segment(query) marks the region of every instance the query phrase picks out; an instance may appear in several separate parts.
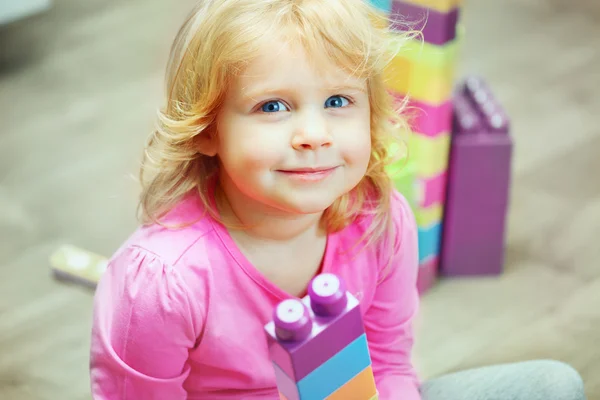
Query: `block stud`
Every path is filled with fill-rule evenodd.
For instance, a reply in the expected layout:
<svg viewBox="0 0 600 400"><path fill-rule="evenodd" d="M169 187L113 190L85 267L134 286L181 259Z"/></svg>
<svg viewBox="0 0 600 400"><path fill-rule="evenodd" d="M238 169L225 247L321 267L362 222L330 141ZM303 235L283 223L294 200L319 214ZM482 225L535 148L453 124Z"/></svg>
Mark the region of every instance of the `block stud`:
<svg viewBox="0 0 600 400"><path fill-rule="evenodd" d="M346 307L347 303L346 289L344 281L336 275L328 273L324 273L317 276L310 282L308 291L311 307L314 313L319 316L335 316L341 314Z"/></svg>
<svg viewBox="0 0 600 400"><path fill-rule="evenodd" d="M273 313L273 319L275 327L275 331L277 338L283 341L301 341L308 337L312 330L313 323L308 309L300 300L294 299L286 299L278 304Z"/></svg>

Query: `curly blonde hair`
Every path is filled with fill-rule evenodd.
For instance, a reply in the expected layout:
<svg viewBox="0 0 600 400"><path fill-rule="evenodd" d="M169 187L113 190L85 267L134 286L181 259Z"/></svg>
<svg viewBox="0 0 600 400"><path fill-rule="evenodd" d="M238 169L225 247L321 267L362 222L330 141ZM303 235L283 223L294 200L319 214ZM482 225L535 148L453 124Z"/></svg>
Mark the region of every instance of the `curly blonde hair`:
<svg viewBox="0 0 600 400"><path fill-rule="evenodd" d="M388 213L393 186L385 166L394 160L390 150L394 144L406 143L402 135L409 133L406 121L400 117L404 103L394 108L384 80L386 66L411 34L389 33L386 17L363 0L202 0L190 14L175 38L166 70L166 105L158 112L158 123L146 146L140 173L142 191L139 206L141 220L145 223L160 223L160 219L191 191L197 191L208 212L217 219L219 214L209 204L207 182L215 173L218 166L214 157L207 157L198 152L196 142L201 135L212 134L215 128L215 120L229 83L263 46L268 46L270 37L285 28L292 32L314 58L325 56L347 71L366 80L370 102L372 151L366 175L352 191L340 197L325 211L322 221L328 232L339 231L358 216L368 212L374 216L370 234L377 238L389 224Z"/></svg>

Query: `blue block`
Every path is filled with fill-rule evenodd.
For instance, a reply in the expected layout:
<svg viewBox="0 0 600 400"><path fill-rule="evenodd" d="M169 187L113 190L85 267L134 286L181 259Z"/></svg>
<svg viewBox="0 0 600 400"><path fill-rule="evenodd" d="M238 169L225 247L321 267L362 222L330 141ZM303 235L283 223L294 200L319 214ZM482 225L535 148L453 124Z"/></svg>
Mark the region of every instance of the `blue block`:
<svg viewBox="0 0 600 400"><path fill-rule="evenodd" d="M419 262L421 263L429 257L435 256L439 254L440 249L441 237L441 223L437 223L424 228L419 227L418 231L419 253Z"/></svg>
<svg viewBox="0 0 600 400"><path fill-rule="evenodd" d="M369 4L370 3L375 7L380 10L389 15L391 13L392 5L392 0L369 0Z"/></svg>
<svg viewBox="0 0 600 400"><path fill-rule="evenodd" d="M363 334L356 339L309 374L295 385L292 379L276 368L276 374L278 377L278 386L287 388L283 393L287 398L294 399L323 399L330 395L349 381L361 372L371 364L366 334ZM296 393L285 393L295 389ZM288 380L284 385L281 380Z"/></svg>

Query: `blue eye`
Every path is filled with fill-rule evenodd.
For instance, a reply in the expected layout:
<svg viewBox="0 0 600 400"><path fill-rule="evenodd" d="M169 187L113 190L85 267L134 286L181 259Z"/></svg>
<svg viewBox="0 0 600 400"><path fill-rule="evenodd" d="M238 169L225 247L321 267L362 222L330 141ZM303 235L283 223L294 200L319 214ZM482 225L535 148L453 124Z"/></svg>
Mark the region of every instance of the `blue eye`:
<svg viewBox="0 0 600 400"><path fill-rule="evenodd" d="M332 96L326 100L325 105L326 107L330 107L337 108L346 106L350 103L348 99L344 97L336 95L337 96Z"/></svg>
<svg viewBox="0 0 600 400"><path fill-rule="evenodd" d="M285 105L285 104L280 101L271 101L264 103L261 107L261 111L264 112L269 113L273 113L281 111L289 111Z"/></svg>

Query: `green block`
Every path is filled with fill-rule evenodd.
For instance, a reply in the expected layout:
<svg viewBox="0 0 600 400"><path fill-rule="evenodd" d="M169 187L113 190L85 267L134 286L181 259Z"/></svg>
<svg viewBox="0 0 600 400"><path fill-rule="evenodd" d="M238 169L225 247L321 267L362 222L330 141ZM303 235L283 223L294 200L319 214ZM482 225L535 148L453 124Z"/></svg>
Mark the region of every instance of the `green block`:
<svg viewBox="0 0 600 400"><path fill-rule="evenodd" d="M414 212L416 209L417 201L416 194L416 168L412 160L408 161L405 158L393 164L388 166L387 171L393 182L395 187L400 193L404 195Z"/></svg>

